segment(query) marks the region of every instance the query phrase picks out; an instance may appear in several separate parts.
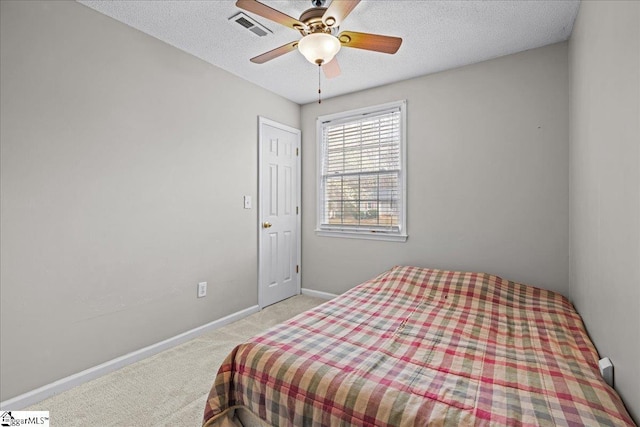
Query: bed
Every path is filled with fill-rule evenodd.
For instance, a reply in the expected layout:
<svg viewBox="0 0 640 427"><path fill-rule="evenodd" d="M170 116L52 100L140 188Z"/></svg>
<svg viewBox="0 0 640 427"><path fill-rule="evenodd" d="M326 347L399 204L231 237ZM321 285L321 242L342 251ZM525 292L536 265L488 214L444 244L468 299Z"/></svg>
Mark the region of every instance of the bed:
<svg viewBox="0 0 640 427"><path fill-rule="evenodd" d="M598 355L586 332L580 317L567 299L557 293L505 280L493 275L398 266L332 300L276 326L234 349L220 367L207 400L203 426L252 425L305 426L524 425L589 425L634 426L633 422L616 392L603 381L598 368Z"/></svg>

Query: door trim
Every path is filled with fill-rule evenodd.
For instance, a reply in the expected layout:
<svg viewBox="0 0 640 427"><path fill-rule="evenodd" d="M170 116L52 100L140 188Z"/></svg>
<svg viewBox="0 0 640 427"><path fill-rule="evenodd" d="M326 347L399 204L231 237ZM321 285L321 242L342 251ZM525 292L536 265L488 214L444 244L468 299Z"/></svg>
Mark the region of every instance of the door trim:
<svg viewBox="0 0 640 427"><path fill-rule="evenodd" d="M264 307L264 298L261 284L262 280L263 263L262 256L262 231L263 207L262 192L263 188L262 175L262 163L263 155L262 151L263 143L263 125L267 125L296 134L297 136L297 143L296 148L298 151L296 158L296 181L297 189L296 194L297 202L296 204L299 208L296 218L296 235L297 255L296 264L300 266L296 276L296 293L298 296L301 292L301 218L302 214L301 201L301 130L280 123L262 116L258 116L258 216L257 220L258 248L258 272L257 276L258 298L258 304L261 311Z"/></svg>

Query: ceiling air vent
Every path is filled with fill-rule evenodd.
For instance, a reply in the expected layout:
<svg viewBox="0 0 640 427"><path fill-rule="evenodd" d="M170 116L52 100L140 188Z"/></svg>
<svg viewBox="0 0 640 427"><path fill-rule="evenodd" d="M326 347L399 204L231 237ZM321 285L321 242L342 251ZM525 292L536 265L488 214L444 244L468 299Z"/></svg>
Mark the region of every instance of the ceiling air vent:
<svg viewBox="0 0 640 427"><path fill-rule="evenodd" d="M240 12L230 18L229 17L229 21L234 22L256 35L260 37L267 36L273 32L267 28L259 23L255 20L244 13Z"/></svg>

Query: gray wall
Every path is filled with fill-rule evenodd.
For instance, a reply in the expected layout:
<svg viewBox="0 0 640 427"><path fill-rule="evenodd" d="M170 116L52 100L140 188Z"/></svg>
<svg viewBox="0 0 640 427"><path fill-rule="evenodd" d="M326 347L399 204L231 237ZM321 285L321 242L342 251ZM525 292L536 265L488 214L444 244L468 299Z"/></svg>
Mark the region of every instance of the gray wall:
<svg viewBox="0 0 640 427"><path fill-rule="evenodd" d="M339 294L395 264L409 264L437 268L487 272L568 294L568 82L567 43L561 43L473 65L303 106L302 110L303 158L303 248L302 287ZM342 239L316 236L316 153L315 120L317 116L407 98L408 156L408 241L403 243Z"/></svg>
<svg viewBox="0 0 640 427"><path fill-rule="evenodd" d="M636 421L640 421L640 2L582 2L569 45L570 85L570 183L570 286L572 299L601 355L610 357L614 365L616 387Z"/></svg>
<svg viewBox="0 0 640 427"><path fill-rule="evenodd" d="M299 128L299 106L74 2L1 2L1 228L1 401L214 320L257 303L257 209L243 210L242 195L257 197L257 115L262 115ZM196 300L198 281L209 281L209 296Z"/></svg>

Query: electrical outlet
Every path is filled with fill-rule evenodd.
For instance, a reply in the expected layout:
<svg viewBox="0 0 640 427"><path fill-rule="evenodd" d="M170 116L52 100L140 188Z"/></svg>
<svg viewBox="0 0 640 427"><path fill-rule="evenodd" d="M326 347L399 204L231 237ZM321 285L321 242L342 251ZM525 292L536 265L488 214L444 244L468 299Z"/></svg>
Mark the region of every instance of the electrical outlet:
<svg viewBox="0 0 640 427"><path fill-rule="evenodd" d="M205 297L207 293L207 282L200 282L199 284L198 282L197 297L200 298Z"/></svg>
<svg viewBox="0 0 640 427"><path fill-rule="evenodd" d="M608 357L606 357L599 360L599 366L600 372L605 381L609 386L614 387L614 368L611 361Z"/></svg>

